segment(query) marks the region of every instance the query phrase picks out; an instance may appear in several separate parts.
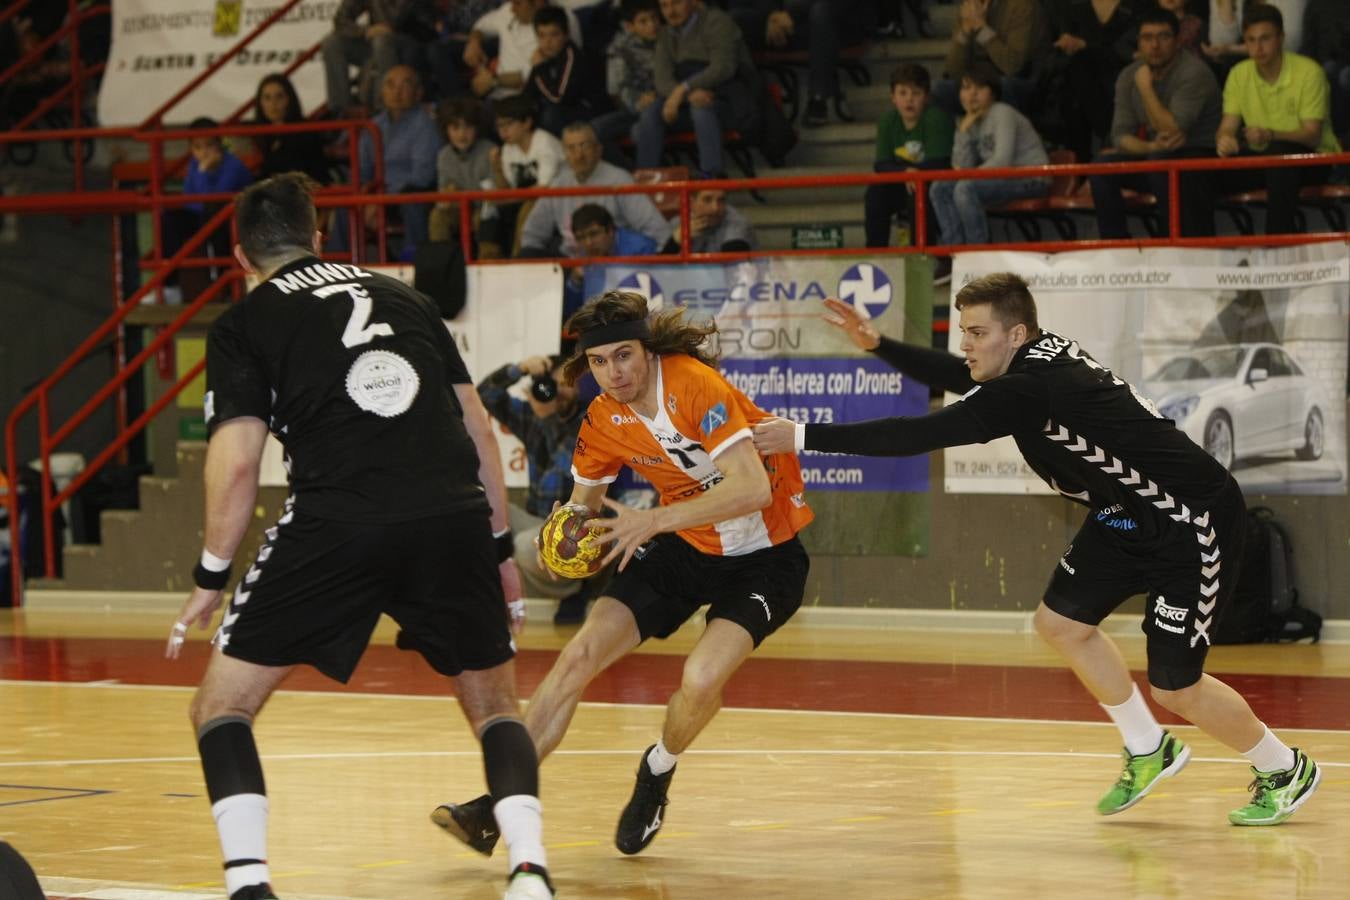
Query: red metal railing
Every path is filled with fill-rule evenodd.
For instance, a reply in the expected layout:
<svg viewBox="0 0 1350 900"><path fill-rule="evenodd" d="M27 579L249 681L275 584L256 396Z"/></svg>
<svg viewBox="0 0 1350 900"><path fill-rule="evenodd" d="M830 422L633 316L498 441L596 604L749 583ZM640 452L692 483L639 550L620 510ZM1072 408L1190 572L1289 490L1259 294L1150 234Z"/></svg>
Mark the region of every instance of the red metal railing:
<svg viewBox="0 0 1350 900"><path fill-rule="evenodd" d="M75 0L68 0L66 21L58 29L0 73L0 86L25 69L42 60L49 50L69 36L70 44L71 79L51 95L39 102L35 108L18 122L11 126L11 134L20 133L66 101L70 100L71 131L74 190L79 193L84 188L84 141L88 139L81 128L83 116L82 100L88 81L104 69L104 62L86 66L80 53L79 30L84 23L96 17L110 15L111 6L104 4L81 10ZM14 16L28 5L28 0L19 0L0 14L0 23ZM38 140L29 133L26 140Z"/></svg>
<svg viewBox="0 0 1350 900"><path fill-rule="evenodd" d="M49 455L103 402L116 393L136 369L168 343L204 305L240 276L234 270L186 307L139 355L116 373L111 381L54 432L51 427L48 400L52 387L116 328L147 293L160 287L169 270L179 265L227 218L228 206L216 214L87 340L9 414L5 429L6 464L11 486L6 499L10 514L14 598L21 598L23 575L20 554L16 435L19 420L36 406L38 414L41 491L38 504L43 521L47 576L55 575L53 510L82 487L90 477L202 371L201 363L193 368L135 422L128 424L65 489L53 495ZM1171 195L1177 197L1180 172L1235 169L1277 165L1303 166L1350 162L1350 152L1332 156L1310 154L1283 158L1195 159L1122 163L1092 163L1020 168L961 170L918 170L902 173L756 179L757 190L911 182L919 192L927 182L973 178L1011 178L1129 172L1168 172ZM353 193L320 195L315 204L326 208L446 201L458 204L466 259L471 258L471 209L473 202L535 199L548 196L592 196L679 191L682 222L688 224L691 193L711 188L742 191L747 183L737 180L668 182L600 187L514 189L498 191L430 192L392 195ZM963 250L1030 249L1042 252L1071 249L1159 246L1229 247L1286 245L1325 241L1350 242L1350 232L1298 235L1063 241L955 246L930 246L924 204L916 204L915 242L909 247L774 251L777 256L901 255L929 252L944 255ZM126 210L158 210L183 203L227 198L208 196L163 196L162 177L154 176L149 195L118 191L103 198L53 195L0 198L0 212L67 211L71 202L86 209L111 210L124 201ZM679 254L634 257L557 260L567 266L609 262L650 263L735 261L766 254L762 252L692 253L687 226L681 232ZM318 123L299 123L289 126L258 126L248 131L302 131L328 127ZM134 135L159 145L162 140L207 132L154 132ZM1179 232L1179 206L1170 202L1169 232ZM361 247L354 243L350 258L359 262ZM386 257L382 243L376 253L381 262ZM493 264L512 260L489 260L478 264Z"/></svg>

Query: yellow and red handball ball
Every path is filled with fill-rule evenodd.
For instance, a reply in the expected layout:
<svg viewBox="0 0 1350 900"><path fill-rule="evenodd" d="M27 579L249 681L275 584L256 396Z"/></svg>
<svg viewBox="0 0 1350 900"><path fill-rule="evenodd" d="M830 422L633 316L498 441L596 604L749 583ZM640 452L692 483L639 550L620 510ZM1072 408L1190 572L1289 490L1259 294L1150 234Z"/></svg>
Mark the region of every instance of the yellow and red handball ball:
<svg viewBox="0 0 1350 900"><path fill-rule="evenodd" d="M539 539L539 555L547 568L560 577L574 579L585 578L599 571L605 548L599 539L600 530L593 530L589 521L597 515L585 505L569 504L556 508L541 528Z"/></svg>

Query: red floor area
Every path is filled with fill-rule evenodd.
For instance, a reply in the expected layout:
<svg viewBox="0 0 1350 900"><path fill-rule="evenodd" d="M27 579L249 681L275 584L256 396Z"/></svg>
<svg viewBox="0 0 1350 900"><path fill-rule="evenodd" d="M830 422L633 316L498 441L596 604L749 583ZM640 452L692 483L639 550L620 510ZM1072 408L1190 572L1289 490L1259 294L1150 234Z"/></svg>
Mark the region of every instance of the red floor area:
<svg viewBox="0 0 1350 900"><path fill-rule="evenodd" d="M1095 721L1105 716L1066 670L1060 668L751 658L726 689L725 706L736 707ZM144 640L0 637L0 679L79 682L113 680L129 684L193 685L200 678L210 648L204 643L189 644L179 661L163 659L163 642ZM1225 674L1224 679L1246 697L1256 711L1271 727L1350 729L1350 695L1345 678ZM677 656L631 654L592 683L583 699L602 702L663 704L678 683L683 658ZM430 695L447 691L446 683L417 656L388 646L370 646L348 687L355 691ZM521 695L530 695L556 656L554 651L526 651L516 658ZM285 684L286 689L343 690L309 668L301 668Z"/></svg>

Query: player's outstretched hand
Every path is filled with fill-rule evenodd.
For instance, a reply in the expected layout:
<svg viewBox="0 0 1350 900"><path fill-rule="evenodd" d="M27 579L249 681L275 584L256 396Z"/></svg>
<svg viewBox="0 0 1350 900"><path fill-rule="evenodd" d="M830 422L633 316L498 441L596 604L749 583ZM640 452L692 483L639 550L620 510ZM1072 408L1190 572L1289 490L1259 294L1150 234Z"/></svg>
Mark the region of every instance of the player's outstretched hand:
<svg viewBox="0 0 1350 900"><path fill-rule="evenodd" d="M223 592L219 590L212 590L194 586L193 591L182 609L175 619L166 647L165 656L171 659L177 659L185 639L188 627L195 621L199 628L204 629L208 627L213 614L223 598Z"/></svg>
<svg viewBox="0 0 1350 900"><path fill-rule="evenodd" d="M777 453L796 453L795 436L796 422L783 418L771 417L760 421L753 427L753 441L755 448L760 454L765 456Z"/></svg>
<svg viewBox="0 0 1350 900"><path fill-rule="evenodd" d="M522 585L520 573L513 559L508 559L499 564L499 572L504 596L510 619L511 632L518 634L523 630L526 620L526 611L525 602L522 596Z"/></svg>
<svg viewBox="0 0 1350 900"><path fill-rule="evenodd" d="M594 527L602 544L614 544L601 563L603 567L615 560L619 559L618 570L622 571L636 550L660 532L658 521L659 509L642 510L628 507L605 496L602 503L615 513L614 517L597 521Z"/></svg>
<svg viewBox="0 0 1350 900"><path fill-rule="evenodd" d="M842 330L855 345L861 349L869 351L875 349L880 344L880 335L867 318L865 310L860 311L852 305L837 298L826 298L824 303L828 311L822 315L824 321Z"/></svg>

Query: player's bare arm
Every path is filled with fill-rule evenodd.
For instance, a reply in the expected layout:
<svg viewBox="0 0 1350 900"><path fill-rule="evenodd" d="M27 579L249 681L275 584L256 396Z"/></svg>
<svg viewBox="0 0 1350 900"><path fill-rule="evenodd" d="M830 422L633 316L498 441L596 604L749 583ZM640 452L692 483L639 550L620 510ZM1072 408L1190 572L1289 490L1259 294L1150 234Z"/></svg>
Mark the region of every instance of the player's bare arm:
<svg viewBox="0 0 1350 900"><path fill-rule="evenodd" d="M204 471L206 513L204 543L205 557L228 562L233 559L253 514L258 486L259 468L268 432L266 423L254 417L240 417L223 422L210 437ZM222 590L197 586L177 616L166 649L166 658L177 658L189 626L195 621L200 628L206 628L222 597Z"/></svg>
<svg viewBox="0 0 1350 900"><path fill-rule="evenodd" d="M637 510L605 498L604 504L616 513L615 517L604 521L605 531L601 542L614 544L603 562L619 559L621 571L637 548L659 533L678 531L742 516L764 508L772 502L772 491L768 477L751 441L744 439L735 442L717 457L717 464L723 475L723 480L696 498L648 510Z"/></svg>
<svg viewBox="0 0 1350 900"><path fill-rule="evenodd" d="M464 416L465 427L476 447L480 463L478 474L491 506L491 523L495 536L509 532L508 501L498 445L491 419L473 383L453 385ZM511 616L512 630L518 633L525 625L525 607L522 597L520 576L513 560L508 558L499 565L505 599Z"/></svg>

